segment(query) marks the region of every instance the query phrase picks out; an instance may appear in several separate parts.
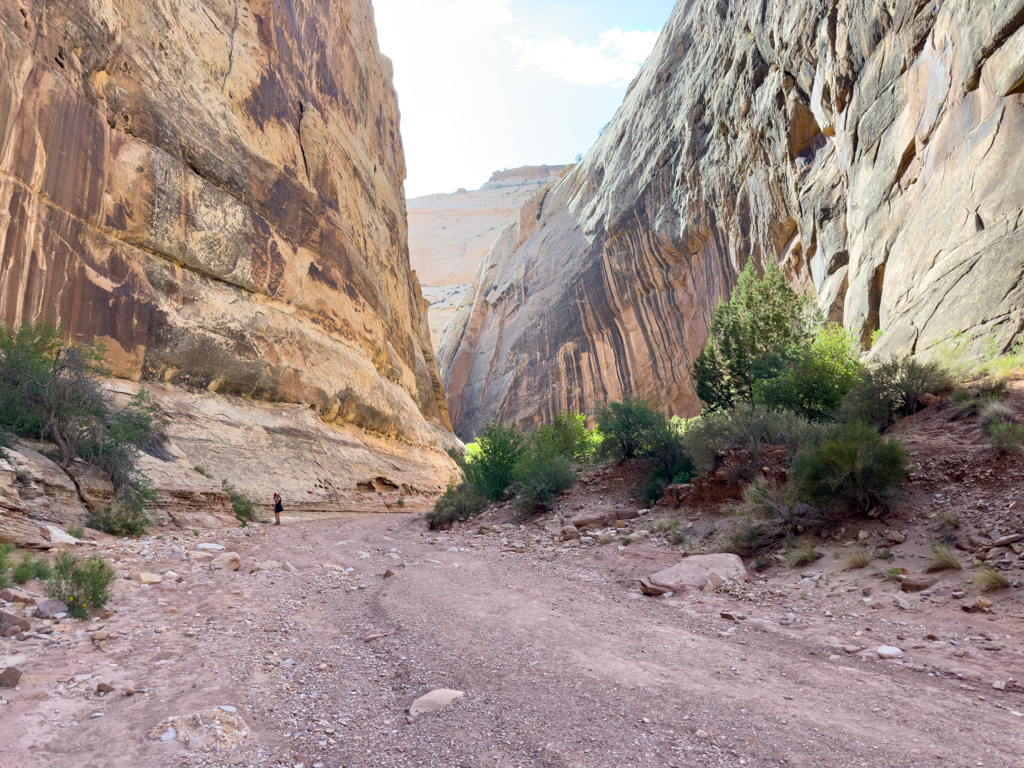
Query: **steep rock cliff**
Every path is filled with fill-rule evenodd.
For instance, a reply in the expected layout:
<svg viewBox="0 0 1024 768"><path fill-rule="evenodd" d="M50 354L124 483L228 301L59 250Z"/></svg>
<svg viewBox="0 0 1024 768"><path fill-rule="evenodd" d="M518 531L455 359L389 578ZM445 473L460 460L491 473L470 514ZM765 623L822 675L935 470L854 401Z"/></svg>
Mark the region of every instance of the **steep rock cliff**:
<svg viewBox="0 0 1024 768"><path fill-rule="evenodd" d="M61 323L76 337L98 336L107 342L116 376L224 396L311 408L325 423L357 429L423 453L431 472L415 472L421 491L442 488L450 469L442 448L453 442L419 288L409 269L403 182L405 171L390 61L379 53L370 0L199 0L184 3L11 0L0 7L0 319L11 324L46 317ZM404 467L385 451L375 469L401 483ZM234 407L235 416L245 422L245 407Z"/></svg>
<svg viewBox="0 0 1024 768"><path fill-rule="evenodd" d="M1024 331L1024 179L1018 147L1024 130L1024 0L811 0L729 3L718 0L680 0L647 63L597 144L569 175L536 195L496 243L474 283L474 301L446 328L439 355L455 430L468 439L491 414L526 426L567 407L581 409L628 394L656 397L672 413L694 414L699 406L688 372L706 338L709 315L749 259L778 261L797 288L815 291L825 313L856 331L867 348L874 330L884 331L873 353L924 353L958 335L970 346L1008 348Z"/></svg>
<svg viewBox="0 0 1024 768"><path fill-rule="evenodd" d="M565 171L565 165L551 166L528 166L496 172L479 190L467 191L463 189L451 194L434 194L410 199L407 204L408 213L410 261L421 282L424 295L430 304L429 321L433 349L438 348L442 331L460 303L476 272L498 235L505 226L517 220L520 208L537 190L558 179Z"/></svg>

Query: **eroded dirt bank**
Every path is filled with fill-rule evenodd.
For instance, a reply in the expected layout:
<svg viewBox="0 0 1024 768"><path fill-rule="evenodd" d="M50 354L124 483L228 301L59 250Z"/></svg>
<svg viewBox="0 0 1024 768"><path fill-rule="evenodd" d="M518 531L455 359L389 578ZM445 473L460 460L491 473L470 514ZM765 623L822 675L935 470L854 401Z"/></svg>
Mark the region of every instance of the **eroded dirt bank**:
<svg viewBox="0 0 1024 768"><path fill-rule="evenodd" d="M966 614L948 600L911 598L911 608L868 608L859 590L836 589L839 566L821 560L822 587L797 586L800 572L783 570L727 593L643 597L636 579L679 560L679 554L643 541L627 547L557 545L537 527L430 533L419 515L365 515L339 519L107 545L124 573L174 568L184 580L150 587L119 579L111 617L88 629L112 634L102 651L82 623L28 640L2 641L25 674L18 689L0 690L0 739L9 768L220 765L315 766L694 766L1020 766L1024 702L1020 589L997 597L990 613ZM235 707L252 732L239 747L218 754L178 738L161 743L146 736L166 718L209 710L220 705ZM241 555L241 570L209 572L203 563L181 561L199 542L218 543ZM453 706L409 720L405 710L417 696L439 686L466 692ZM878 659L876 647L896 644L906 652L898 661ZM249 574L255 563L279 561L284 568ZM723 610L742 611L748 619L736 623L720 617ZM780 625L794 611L801 622ZM116 689L100 696L99 681Z"/></svg>

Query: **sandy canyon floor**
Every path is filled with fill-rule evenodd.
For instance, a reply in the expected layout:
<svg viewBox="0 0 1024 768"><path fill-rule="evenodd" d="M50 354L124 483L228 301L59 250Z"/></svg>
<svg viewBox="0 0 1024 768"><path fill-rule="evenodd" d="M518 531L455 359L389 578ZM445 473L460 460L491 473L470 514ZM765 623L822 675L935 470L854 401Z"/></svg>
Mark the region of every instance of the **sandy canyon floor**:
<svg viewBox="0 0 1024 768"><path fill-rule="evenodd" d="M401 514L302 522L205 534L177 533L140 542L110 541L98 549L118 558L121 571L176 569L183 581L149 587L119 579L110 618L23 641L6 641L5 665L16 662L25 674L18 689L0 689L0 738L6 768L235 765L337 768L341 766L778 766L1018 766L1024 764L1024 631L1021 590L1004 590L988 612L966 613L950 598L907 596L911 608L870 608L853 578L829 558L818 562L819 586L799 586L800 572L779 570L721 593L642 597L636 579L679 560L679 554L656 544L569 546L551 540L536 526L428 532L421 515ZM222 705L235 708L251 732L235 749L211 753L184 732L169 741L148 738L167 718L205 712ZM213 572L183 560L199 542L216 542L241 555L241 570ZM406 710L415 698L437 687L465 692L453 705L410 719ZM905 649L899 660L880 660L875 649L884 643ZM254 564L271 559L295 568L248 573ZM110 633L105 651L89 638L96 630ZM496 509L480 525L489 527L508 517ZM721 611L743 612L747 620L726 620ZM892 588L875 579L876 596ZM793 612L800 622L779 624ZM97 694L100 681L115 690Z"/></svg>

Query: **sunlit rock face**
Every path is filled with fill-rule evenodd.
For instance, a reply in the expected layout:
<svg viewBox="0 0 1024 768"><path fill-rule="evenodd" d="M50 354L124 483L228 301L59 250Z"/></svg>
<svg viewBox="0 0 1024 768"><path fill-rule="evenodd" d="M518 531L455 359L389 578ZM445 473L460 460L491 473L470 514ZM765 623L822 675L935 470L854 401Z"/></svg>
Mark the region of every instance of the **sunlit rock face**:
<svg viewBox="0 0 1024 768"><path fill-rule="evenodd" d="M378 51L372 8L368 0L199 0L181 3L11 0L0 7L0 319L10 324L45 317L63 324L74 337L98 336L108 344L115 376L230 396L306 406L329 424L351 427L438 454L453 441L418 284L410 272L403 184L405 168L390 61Z"/></svg>
<svg viewBox="0 0 1024 768"><path fill-rule="evenodd" d="M489 416L529 426L567 407L585 410L625 395L651 396L673 413L694 415L699 409L689 370L707 336L710 311L732 289L739 270L750 260L779 262L796 288L815 292L826 315L854 330L866 348L879 328L874 355L925 353L957 336L972 348L1007 349L1024 331L1024 176L1019 148L1024 126L1024 2L807 0L785 3L727 3L710 0L682 0L612 123L580 164L525 204L517 224L505 230L474 281L474 299L448 324L438 353L454 426L462 437L474 436Z"/></svg>
<svg viewBox="0 0 1024 768"><path fill-rule="evenodd" d="M432 194L408 200L409 244L411 265L421 282L424 295L430 304L429 321L433 350L438 348L442 330L462 302L472 298L463 296L471 285L476 272L503 228L518 219L520 207L539 189L560 178L566 169L565 165L551 166L528 166L496 172L480 189L471 191L462 189L450 194Z"/></svg>

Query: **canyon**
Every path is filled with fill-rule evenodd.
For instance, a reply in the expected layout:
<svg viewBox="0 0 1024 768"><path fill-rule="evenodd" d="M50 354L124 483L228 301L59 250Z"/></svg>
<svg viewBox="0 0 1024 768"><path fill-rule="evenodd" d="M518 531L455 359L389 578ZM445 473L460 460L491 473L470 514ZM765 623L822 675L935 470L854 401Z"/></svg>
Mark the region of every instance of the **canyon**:
<svg viewBox="0 0 1024 768"><path fill-rule="evenodd" d="M443 332L438 356L454 429L465 440L473 439L491 416L529 429L567 408L585 412L624 396L654 397L670 414L693 415L701 409L689 375L692 363L705 341L711 311L731 290L744 264L778 262L798 291L814 293L825 316L851 329L873 356L927 354L954 343L975 354L1005 351L1019 341L1024 327L1024 179L1006 170L1019 166L1018 143L1024 129L1024 2L805 0L784 4L727 4L711 0L681 1L614 119L580 163L526 201L515 224L502 231L469 289L471 295Z"/></svg>
<svg viewBox="0 0 1024 768"><path fill-rule="evenodd" d="M525 167L496 171L480 189L472 191L461 189L451 194L435 194L409 199L407 205L411 267L416 273L429 304L429 323L433 350L438 350L442 331L458 308L499 233L518 219L520 208L534 193L560 178L567 168L563 165Z"/></svg>
<svg viewBox="0 0 1024 768"><path fill-rule="evenodd" d="M266 505L276 489L299 509L381 508L381 493L437 494L455 473L445 449L455 445L427 325L427 304L410 269L403 181L406 173L391 62L379 52L370 0L159 4L131 1L114 5L75 0L57 6L32 0L13 0L0 8L0 320L10 325L44 319L60 324L71 339L96 338L104 343L116 388L149 387L175 418L170 437L178 456L170 485L206 482L190 468L201 463L223 477Z"/></svg>

